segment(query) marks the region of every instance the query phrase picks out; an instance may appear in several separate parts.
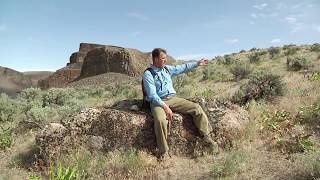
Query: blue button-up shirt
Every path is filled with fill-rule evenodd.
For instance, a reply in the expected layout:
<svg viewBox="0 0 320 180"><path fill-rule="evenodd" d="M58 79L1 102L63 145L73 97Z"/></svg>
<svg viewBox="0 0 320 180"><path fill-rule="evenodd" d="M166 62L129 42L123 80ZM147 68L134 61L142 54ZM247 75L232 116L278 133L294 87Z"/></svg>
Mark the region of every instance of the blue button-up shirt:
<svg viewBox="0 0 320 180"><path fill-rule="evenodd" d="M179 65L174 66L166 65L166 66L170 73L169 74L165 68L159 68L153 65L150 66L154 71L156 74L153 78L153 76L150 71L145 71L143 77L143 82L145 91L147 95L146 100L157 105L162 106L165 104L161 98L168 96L172 96L176 94L176 92L173 86L172 80L172 76L173 77L180 74L185 73L193 69L198 66L196 61L195 63L190 63Z"/></svg>

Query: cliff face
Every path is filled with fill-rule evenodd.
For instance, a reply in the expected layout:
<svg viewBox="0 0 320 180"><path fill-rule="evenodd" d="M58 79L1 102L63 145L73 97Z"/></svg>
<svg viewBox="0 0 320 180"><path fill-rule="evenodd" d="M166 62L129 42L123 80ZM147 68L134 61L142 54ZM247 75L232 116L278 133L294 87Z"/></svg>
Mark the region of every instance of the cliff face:
<svg viewBox="0 0 320 180"><path fill-rule="evenodd" d="M81 69L84 59L88 52L94 49L99 47L103 47L103 45L93 44L81 43L79 49L79 51L74 53L70 56L69 63L64 67L58 70L47 78L39 81L38 86L42 89L46 89L52 87L62 87L76 79L80 75Z"/></svg>
<svg viewBox="0 0 320 180"><path fill-rule="evenodd" d="M30 87L32 84L32 82L30 78L26 76L22 73L9 68L3 67L0 66L0 93L5 93L9 95L10 96L16 96L16 94L26 88Z"/></svg>
<svg viewBox="0 0 320 180"><path fill-rule="evenodd" d="M69 61L65 67L58 70L46 79L39 81L38 85L43 89L46 89L52 87L64 87L69 83L80 79L97 75L111 72L124 74L130 76L138 76L142 74L152 61L151 53L145 53L135 49L104 45L94 44L81 43L80 46L79 51L72 54ZM172 57L168 56L168 64L169 64L175 61Z"/></svg>

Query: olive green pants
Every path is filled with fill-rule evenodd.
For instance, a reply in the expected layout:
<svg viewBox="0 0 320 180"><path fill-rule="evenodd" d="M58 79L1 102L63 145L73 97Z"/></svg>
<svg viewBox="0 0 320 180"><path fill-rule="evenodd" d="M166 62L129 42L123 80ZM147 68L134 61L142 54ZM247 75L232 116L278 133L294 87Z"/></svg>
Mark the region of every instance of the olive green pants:
<svg viewBox="0 0 320 180"><path fill-rule="evenodd" d="M192 102L182 98L176 97L167 97L164 101L171 109L172 111L184 114L188 114L192 116L193 117L193 121L199 131L201 135L205 135L209 134L211 127L209 124L208 119L205 113L199 104ZM167 127L168 123L164 109L160 106L155 105L151 103L151 111L153 116L154 122L154 127L156 138L157 143L160 153L164 153L164 152L168 151L167 137L168 137Z"/></svg>

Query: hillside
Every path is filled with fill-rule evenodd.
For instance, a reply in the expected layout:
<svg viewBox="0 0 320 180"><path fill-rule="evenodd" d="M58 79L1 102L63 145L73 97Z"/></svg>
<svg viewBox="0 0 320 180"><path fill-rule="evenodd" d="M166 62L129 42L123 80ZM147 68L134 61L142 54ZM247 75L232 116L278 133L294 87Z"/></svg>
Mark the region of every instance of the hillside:
<svg viewBox="0 0 320 180"><path fill-rule="evenodd" d="M9 68L3 67L0 66L0 93L5 93L12 97L16 96L16 94L26 88L31 87L32 83L31 78L23 75L25 74L22 73Z"/></svg>
<svg viewBox="0 0 320 180"><path fill-rule="evenodd" d="M111 72L83 78L70 83L62 88L51 88L44 90L37 88L29 88L22 91L22 95L18 100L2 95L0 99L1 124L0 139L0 179L25 179L32 176L46 178L59 172L67 175L67 168L83 179L316 179L320 177L320 43L310 45L286 45L282 47L255 48L217 57L211 60L208 66L203 66L173 79L178 95L198 103L208 115L212 130L210 135L217 143L218 149L204 146L199 139L189 117L175 113L169 137L169 146L174 151L172 157L166 161L157 161L154 135L152 129L152 118L147 111L140 109L142 95L140 82L142 78Z"/></svg>

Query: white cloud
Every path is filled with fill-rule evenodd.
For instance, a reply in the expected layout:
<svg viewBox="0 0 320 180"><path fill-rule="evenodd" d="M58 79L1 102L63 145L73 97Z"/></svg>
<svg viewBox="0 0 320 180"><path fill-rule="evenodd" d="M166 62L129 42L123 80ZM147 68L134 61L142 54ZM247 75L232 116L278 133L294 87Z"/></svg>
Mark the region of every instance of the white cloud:
<svg viewBox="0 0 320 180"><path fill-rule="evenodd" d="M133 12L129 12L131 13L127 13L127 16L138 19L138 20L145 21L149 21L150 19L150 18L146 16L139 13Z"/></svg>
<svg viewBox="0 0 320 180"><path fill-rule="evenodd" d="M257 18L259 16L257 14L253 13L250 15L252 18Z"/></svg>
<svg viewBox="0 0 320 180"><path fill-rule="evenodd" d="M0 32L3 32L8 30L8 26L5 24L0 24Z"/></svg>
<svg viewBox="0 0 320 180"><path fill-rule="evenodd" d="M269 5L266 3L262 3L264 4L254 5L252 6L257 9L262 10L267 6Z"/></svg>
<svg viewBox="0 0 320 180"><path fill-rule="evenodd" d="M271 43L281 43L282 41L283 40L276 38L278 39L275 39L271 40Z"/></svg>
<svg viewBox="0 0 320 180"><path fill-rule="evenodd" d="M295 17L289 16L285 18L285 22L286 21L290 24L296 24L297 20L297 18Z"/></svg>
<svg viewBox="0 0 320 180"><path fill-rule="evenodd" d="M234 44L239 42L239 39L235 38L233 39L225 39L224 42L230 44Z"/></svg>

